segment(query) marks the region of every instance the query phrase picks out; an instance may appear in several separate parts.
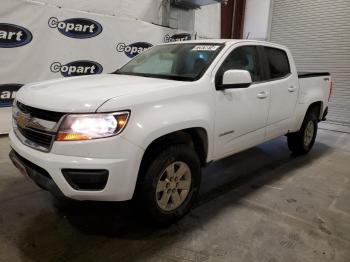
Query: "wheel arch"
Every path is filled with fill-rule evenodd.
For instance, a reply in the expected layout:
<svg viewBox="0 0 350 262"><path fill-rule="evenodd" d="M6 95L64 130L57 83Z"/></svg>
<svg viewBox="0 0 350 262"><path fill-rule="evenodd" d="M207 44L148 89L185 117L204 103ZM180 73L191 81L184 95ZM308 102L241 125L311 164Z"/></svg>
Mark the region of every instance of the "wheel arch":
<svg viewBox="0 0 350 262"><path fill-rule="evenodd" d="M325 110L324 106L324 102L321 100L317 100L317 99L305 104L298 104L297 106L298 110L296 112L295 117L295 121L293 127L290 131L292 134L292 132L296 132L300 129L305 117L310 111L314 111L318 117L318 121L322 120L324 110Z"/></svg>
<svg viewBox="0 0 350 262"><path fill-rule="evenodd" d="M194 149L198 156L202 165L205 165L207 158L208 154L209 146L208 134L206 129L202 127L190 127L192 128L187 128L174 131L164 134L152 140L147 146L144 153L141 163L141 166L145 158L147 158L150 154L153 155L157 153L167 147L171 145L178 144L185 144L190 146Z"/></svg>
<svg viewBox="0 0 350 262"><path fill-rule="evenodd" d="M317 115L319 122L322 118L324 109L323 101L317 101L310 103L310 105L309 105L304 117L305 119L305 117L308 113L313 111Z"/></svg>
<svg viewBox="0 0 350 262"><path fill-rule="evenodd" d="M189 145L194 149L198 156L201 164L203 166L206 164L208 155L209 145L208 133L206 129L202 127L192 127L174 131L169 133L164 134L156 138L151 142L148 145L142 157L136 184L136 189L142 184L142 179L149 164L161 151L168 147L172 145L181 144ZM138 190L134 191L138 193Z"/></svg>

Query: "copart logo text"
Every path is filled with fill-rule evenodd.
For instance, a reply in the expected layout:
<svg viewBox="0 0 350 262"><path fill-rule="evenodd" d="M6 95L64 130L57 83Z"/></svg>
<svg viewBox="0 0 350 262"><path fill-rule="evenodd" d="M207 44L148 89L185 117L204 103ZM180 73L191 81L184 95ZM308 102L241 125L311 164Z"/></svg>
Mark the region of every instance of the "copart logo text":
<svg viewBox="0 0 350 262"><path fill-rule="evenodd" d="M82 39L91 38L96 36L100 34L103 30L101 24L93 20L84 18L73 18L62 21L59 21L59 19L55 17L51 17L48 22L49 27L52 28L57 28L59 32L68 37Z"/></svg>
<svg viewBox="0 0 350 262"><path fill-rule="evenodd" d="M0 107L11 107L12 105L17 92L22 86L21 84L3 84L5 85L0 85Z"/></svg>
<svg viewBox="0 0 350 262"><path fill-rule="evenodd" d="M192 38L191 34L185 33L181 33L179 34L175 34L171 36L169 34L165 35L164 40L165 43L172 42L183 41L187 41L192 39Z"/></svg>
<svg viewBox="0 0 350 262"><path fill-rule="evenodd" d="M80 60L82 61L77 61L71 62L63 66L60 62L56 62L52 63L50 68L51 72L56 73L61 73L62 76L67 77L77 76L98 74L102 73L103 69L102 65L96 62L92 61L84 60Z"/></svg>
<svg viewBox="0 0 350 262"><path fill-rule="evenodd" d="M123 52L130 58L132 58L148 49L153 46L152 44L145 42L137 42L128 45L124 43L118 43L117 46L117 51L119 52Z"/></svg>
<svg viewBox="0 0 350 262"><path fill-rule="evenodd" d="M11 48L23 46L31 42L33 38L32 33L27 29L23 27L17 25L4 23L0 23L0 48Z"/></svg>

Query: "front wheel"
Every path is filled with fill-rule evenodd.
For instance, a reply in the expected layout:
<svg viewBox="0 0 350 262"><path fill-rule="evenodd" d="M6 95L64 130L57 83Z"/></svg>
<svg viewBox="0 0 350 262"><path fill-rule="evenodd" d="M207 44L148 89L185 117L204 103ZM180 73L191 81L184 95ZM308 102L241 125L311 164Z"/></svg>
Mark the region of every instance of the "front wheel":
<svg viewBox="0 0 350 262"><path fill-rule="evenodd" d="M140 207L147 213L152 222L159 225L166 225L174 222L186 214L191 208L198 194L200 185L201 171L200 162L196 153L192 148L186 145L174 145L164 150L154 158L146 170L141 183L138 188L138 195L137 199Z"/></svg>
<svg viewBox="0 0 350 262"><path fill-rule="evenodd" d="M299 155L305 154L309 152L313 146L316 138L318 126L318 120L316 115L313 111L309 111L311 112L308 112L302 124L301 128L298 132L292 133L287 135L288 146L289 148L294 154Z"/></svg>

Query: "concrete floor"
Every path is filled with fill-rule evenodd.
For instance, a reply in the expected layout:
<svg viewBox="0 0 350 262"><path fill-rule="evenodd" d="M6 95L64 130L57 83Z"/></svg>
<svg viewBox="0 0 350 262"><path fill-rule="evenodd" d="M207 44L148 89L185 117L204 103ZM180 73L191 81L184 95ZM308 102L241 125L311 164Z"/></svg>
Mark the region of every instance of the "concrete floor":
<svg viewBox="0 0 350 262"><path fill-rule="evenodd" d="M332 131L320 130L315 147L309 155L296 158L290 155L284 137L251 149L211 165L204 169L201 195L198 203L192 212L177 224L165 229L152 228L143 222L142 216L136 216L126 205L101 203L62 204L57 202L46 192L39 189L20 175L10 163L7 156L9 149L7 136L0 138L0 261L189 261L286 261L350 261L350 134Z"/></svg>

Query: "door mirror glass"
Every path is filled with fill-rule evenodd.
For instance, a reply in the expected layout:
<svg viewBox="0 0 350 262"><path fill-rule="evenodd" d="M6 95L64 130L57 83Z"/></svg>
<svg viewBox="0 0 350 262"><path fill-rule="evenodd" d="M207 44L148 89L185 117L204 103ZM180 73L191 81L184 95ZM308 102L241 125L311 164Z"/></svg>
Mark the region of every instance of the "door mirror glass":
<svg viewBox="0 0 350 262"><path fill-rule="evenodd" d="M244 88L249 87L252 83L252 79L250 73L246 70L227 70L223 75L222 84L220 88L220 89L237 88Z"/></svg>

